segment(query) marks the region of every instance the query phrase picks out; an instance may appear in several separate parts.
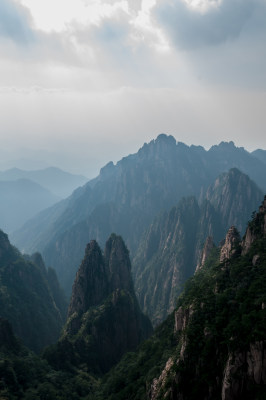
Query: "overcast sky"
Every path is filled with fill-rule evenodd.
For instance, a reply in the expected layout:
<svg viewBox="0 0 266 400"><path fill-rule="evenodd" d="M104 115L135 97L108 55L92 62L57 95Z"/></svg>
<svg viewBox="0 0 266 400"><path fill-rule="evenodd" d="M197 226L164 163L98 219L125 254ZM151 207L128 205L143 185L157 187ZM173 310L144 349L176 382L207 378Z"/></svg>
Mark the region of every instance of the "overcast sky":
<svg viewBox="0 0 266 400"><path fill-rule="evenodd" d="M266 0L0 0L0 169L13 165L36 168L51 164L92 177L98 172L99 168L111 160L115 161L133 152L162 132L173 135L177 140L190 144L199 144L207 148L222 141L233 140L237 146L243 146L249 150L266 147Z"/></svg>

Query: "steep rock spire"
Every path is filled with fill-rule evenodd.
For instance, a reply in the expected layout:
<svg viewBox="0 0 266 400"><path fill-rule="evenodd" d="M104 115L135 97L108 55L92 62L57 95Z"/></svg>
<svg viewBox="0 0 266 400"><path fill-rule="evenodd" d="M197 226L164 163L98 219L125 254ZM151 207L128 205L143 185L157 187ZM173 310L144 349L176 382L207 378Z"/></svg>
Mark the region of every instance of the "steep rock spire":
<svg viewBox="0 0 266 400"><path fill-rule="evenodd" d="M76 278L73 286L71 299L68 311L68 317L77 312L78 314L83 313L88 310L89 307L97 305L101 302L106 295L108 287L106 269L104 259L100 248L96 241L92 240L87 246L85 251L85 255L80 267L76 275Z"/></svg>

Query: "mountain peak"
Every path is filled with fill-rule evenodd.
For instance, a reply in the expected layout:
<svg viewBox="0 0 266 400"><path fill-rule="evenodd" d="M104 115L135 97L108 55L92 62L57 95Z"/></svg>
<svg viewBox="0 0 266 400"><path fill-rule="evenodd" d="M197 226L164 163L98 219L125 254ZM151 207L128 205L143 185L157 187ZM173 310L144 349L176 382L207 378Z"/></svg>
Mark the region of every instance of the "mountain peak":
<svg viewBox="0 0 266 400"><path fill-rule="evenodd" d="M164 143L165 144L172 145L176 145L176 141L174 137L171 135L167 135L163 133L159 134L155 140L155 143L158 144Z"/></svg>
<svg viewBox="0 0 266 400"><path fill-rule="evenodd" d="M230 152L234 151L238 149L242 149L244 148L240 148L236 147L234 142L233 141L225 142L227 141L223 141L216 145L211 146L210 150L208 151L215 151Z"/></svg>
<svg viewBox="0 0 266 400"><path fill-rule="evenodd" d="M87 245L85 251L85 255L76 276L73 286L71 299L68 312L68 316L70 316L74 313L84 313L90 307L99 304L105 296L107 287L106 272L105 265L101 250L98 244L95 240L91 240Z"/></svg>

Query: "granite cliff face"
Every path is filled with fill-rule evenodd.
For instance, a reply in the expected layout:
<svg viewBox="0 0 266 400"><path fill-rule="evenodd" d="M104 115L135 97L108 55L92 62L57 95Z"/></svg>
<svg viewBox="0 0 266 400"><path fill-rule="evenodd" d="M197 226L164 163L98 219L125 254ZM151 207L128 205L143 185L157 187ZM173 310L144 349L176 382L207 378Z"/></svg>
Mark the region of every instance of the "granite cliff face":
<svg viewBox="0 0 266 400"><path fill-rule="evenodd" d="M149 393L149 398L155 400L161 398L190 400L199 398L203 400L220 399L224 400L261 399L265 398L266 372L266 361L265 318L265 287L263 283L266 276L266 233L265 229L266 201L266 196L259 211L252 219L241 244L239 234L234 227L230 228L220 252L220 263L214 269L205 271L209 274L213 274L212 278L204 276L204 267L195 275L195 283L183 294L183 299L179 301L181 305L175 313L175 330L179 343L179 351L176 358L172 355L170 368L168 359L159 379L154 380ZM213 291L208 297L207 292L200 294L204 286L204 278L206 284L212 281L214 285ZM226 305L229 309L225 314L222 307ZM197 333L197 345L192 341ZM212 307L207 305L207 301L213 301ZM248 238L252 237L252 241L246 240L249 231ZM216 315L215 319L211 316L214 311ZM197 294L197 285L201 285ZM215 362L210 359L213 355ZM169 387L169 378L172 382ZM243 250L241 256L241 246Z"/></svg>
<svg viewBox="0 0 266 400"><path fill-rule="evenodd" d="M59 364L64 368L68 367L64 364L64 354L66 347L72 355L71 362L75 366L85 363L89 371L96 373L102 373L108 371L121 357L125 352L134 350L140 342L147 338L153 332L150 320L141 313L134 291L131 275L131 266L128 251L121 237L112 234L106 244L103 256L100 248L95 240L91 241L86 247L85 256L77 273L73 287L71 300L68 312L68 319L62 336L55 351L47 351L46 358L55 365L60 358Z"/></svg>
<svg viewBox="0 0 266 400"><path fill-rule="evenodd" d="M63 323L64 316L63 311L65 307L64 297L57 293L57 299L53 295L53 291L50 286L48 280L48 273L40 255L35 254L33 257L23 257L10 243L6 234L0 231L0 316L6 319L12 324L15 334L21 338L28 347L38 352L45 346L54 342L58 339ZM58 286L56 275L54 275L54 284Z"/></svg>
<svg viewBox="0 0 266 400"><path fill-rule="evenodd" d="M228 229L232 225L236 226L240 233L243 235L247 224L251 216L251 212L257 209L263 196L262 192L254 182L246 175L235 168L231 168L228 173L225 173L219 176L215 181L208 189L205 197L221 215L225 229Z"/></svg>
<svg viewBox="0 0 266 400"><path fill-rule="evenodd" d="M208 236L206 240L203 248L202 251L199 262L196 268L196 272L202 268L203 268L212 251L216 247L211 236Z"/></svg>
<svg viewBox="0 0 266 400"><path fill-rule="evenodd" d="M169 212L162 213L159 217L155 219L143 236L139 247L133 260L133 274L136 291L141 307L150 317L154 325L158 325L175 307L177 297L180 293L185 282L206 259L205 253L210 252L215 242L217 246L232 224L236 223L237 229L242 229L252 212L259 204L258 197L263 198L262 193L248 177L237 170L233 169L222 175L208 188L205 201L202 197L200 205L194 197L182 199L177 206L172 208ZM241 239L236 230L231 230L221 257L228 257ZM206 237L212 237L213 245L210 238L206 244ZM237 241L230 248L231 240ZM201 254L205 242L205 250L202 255Z"/></svg>

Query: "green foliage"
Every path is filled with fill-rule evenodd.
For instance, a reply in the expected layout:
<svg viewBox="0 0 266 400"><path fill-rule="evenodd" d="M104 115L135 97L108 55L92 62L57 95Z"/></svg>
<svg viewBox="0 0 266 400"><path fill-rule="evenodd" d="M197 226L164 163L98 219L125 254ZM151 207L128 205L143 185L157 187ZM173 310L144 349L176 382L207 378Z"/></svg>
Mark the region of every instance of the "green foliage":
<svg viewBox="0 0 266 400"><path fill-rule="evenodd" d="M136 352L127 353L122 359L103 379L100 390L97 393L97 400L122 400L126 399L131 400L137 400L146 399L147 391L153 379L159 374L168 359L173 353L176 346L176 339L173 331L174 317L173 313L161 326L157 328L153 336L140 345Z"/></svg>
<svg viewBox="0 0 266 400"><path fill-rule="evenodd" d="M0 308L2 317L8 319L11 323L16 334L21 338L28 347L37 352L39 352L44 346L54 342L58 339L62 325L62 316L57 307L50 287L47 279L45 265L43 270L37 265L30 261L29 257L24 257L9 243L7 235L0 231ZM60 292L57 297L60 298Z"/></svg>

